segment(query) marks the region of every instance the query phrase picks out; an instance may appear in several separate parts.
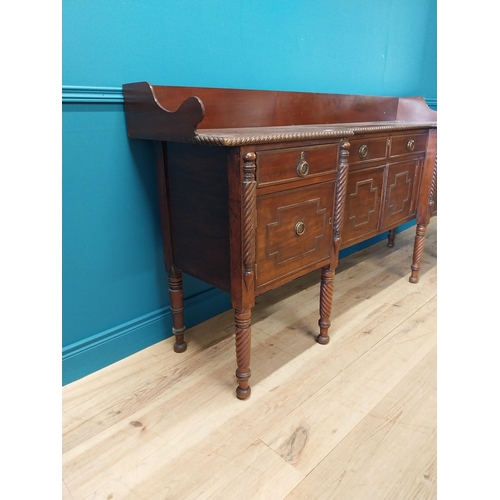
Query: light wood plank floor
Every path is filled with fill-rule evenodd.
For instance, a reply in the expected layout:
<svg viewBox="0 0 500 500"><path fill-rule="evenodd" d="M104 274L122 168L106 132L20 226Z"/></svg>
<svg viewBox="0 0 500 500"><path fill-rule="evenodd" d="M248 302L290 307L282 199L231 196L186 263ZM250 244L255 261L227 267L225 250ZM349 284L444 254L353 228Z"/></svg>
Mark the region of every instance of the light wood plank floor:
<svg viewBox="0 0 500 500"><path fill-rule="evenodd" d="M319 271L259 297L253 314L251 399L242 402L235 398L235 360L232 310L187 331L188 350L183 354L174 354L172 337L63 388L63 500L271 499L402 500L436 499L436 218L429 225L418 285L408 283L415 228L411 228L397 235L395 248L389 249L384 241L341 260L336 276L330 344L322 346L313 341L318 329Z"/></svg>

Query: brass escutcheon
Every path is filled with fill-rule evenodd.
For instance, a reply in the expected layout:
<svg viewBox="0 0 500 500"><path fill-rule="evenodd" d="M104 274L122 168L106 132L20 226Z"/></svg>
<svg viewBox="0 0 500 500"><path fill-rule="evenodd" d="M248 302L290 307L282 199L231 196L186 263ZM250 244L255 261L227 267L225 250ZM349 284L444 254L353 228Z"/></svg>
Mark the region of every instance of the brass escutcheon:
<svg viewBox="0 0 500 500"><path fill-rule="evenodd" d="M358 152L360 158L365 158L368 154L368 146L365 144L364 144L359 147Z"/></svg>
<svg viewBox="0 0 500 500"><path fill-rule="evenodd" d="M303 221L300 221L296 223L294 230L296 235L299 236L303 235L306 229L305 224Z"/></svg>
<svg viewBox="0 0 500 500"><path fill-rule="evenodd" d="M410 139L407 143L406 147L408 151L413 151L415 147L415 141L412 139Z"/></svg>

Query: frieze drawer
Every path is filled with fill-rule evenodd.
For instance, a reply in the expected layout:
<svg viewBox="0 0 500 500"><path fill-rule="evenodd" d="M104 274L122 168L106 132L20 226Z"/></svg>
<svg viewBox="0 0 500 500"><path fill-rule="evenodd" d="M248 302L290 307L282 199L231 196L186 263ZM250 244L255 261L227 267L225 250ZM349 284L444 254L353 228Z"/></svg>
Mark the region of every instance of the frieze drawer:
<svg viewBox="0 0 500 500"><path fill-rule="evenodd" d="M408 154L425 152L427 144L427 133L422 134L415 133L411 134L407 134L398 136L392 136L390 143L390 156L393 157Z"/></svg>
<svg viewBox="0 0 500 500"><path fill-rule="evenodd" d="M275 150L261 151L257 152L256 167L256 178L258 187L295 181L333 174L337 168L338 154L338 145L329 145L327 146L321 146L298 148L291 148Z"/></svg>
<svg viewBox="0 0 500 500"><path fill-rule="evenodd" d="M379 160L385 159L387 154L387 146L388 138L384 136L385 137L371 138L367 138L356 140L351 140L349 163L351 165L361 162Z"/></svg>

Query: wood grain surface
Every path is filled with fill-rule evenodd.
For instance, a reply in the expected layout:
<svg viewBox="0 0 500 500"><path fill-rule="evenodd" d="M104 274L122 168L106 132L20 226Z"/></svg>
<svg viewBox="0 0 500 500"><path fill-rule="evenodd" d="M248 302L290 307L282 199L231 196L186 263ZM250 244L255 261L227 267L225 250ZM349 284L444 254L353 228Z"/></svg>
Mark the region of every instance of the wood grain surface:
<svg viewBox="0 0 500 500"><path fill-rule="evenodd" d="M384 241L341 260L336 272L329 345L316 344L320 272L312 273L257 297L252 319L252 396L247 402L234 398L234 318L232 309L191 329L186 353L173 353L172 337L63 388L63 496L63 500L270 499L428 500L436 498L436 217L428 225L418 285L408 283L416 227L397 234L394 247L389 249Z"/></svg>

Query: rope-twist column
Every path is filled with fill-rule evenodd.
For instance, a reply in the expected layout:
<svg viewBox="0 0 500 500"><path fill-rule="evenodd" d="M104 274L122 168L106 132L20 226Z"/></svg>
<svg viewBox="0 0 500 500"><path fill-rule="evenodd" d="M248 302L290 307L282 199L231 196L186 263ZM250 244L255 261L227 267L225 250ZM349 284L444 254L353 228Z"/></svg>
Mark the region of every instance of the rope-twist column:
<svg viewBox="0 0 500 500"><path fill-rule="evenodd" d="M333 291L334 271L328 266L322 268L321 273L320 298L320 318L318 322L320 329L320 333L316 339L319 344L326 345L329 341L328 330L331 324L330 320L333 298Z"/></svg>
<svg viewBox="0 0 500 500"><path fill-rule="evenodd" d="M177 273L169 276L169 288L173 326L172 331L175 337L174 352L181 353L186 350L187 346L184 340L184 333L186 329L184 323L183 287L182 280L182 275L179 270Z"/></svg>
<svg viewBox="0 0 500 500"><path fill-rule="evenodd" d="M250 366L251 342L251 309L239 310L235 309L235 336L237 365L236 376L239 385L236 390L236 394L239 399L247 399L251 393L251 389L249 385L249 379L251 375Z"/></svg>
<svg viewBox="0 0 500 500"><path fill-rule="evenodd" d="M413 261L411 265L411 275L409 279L409 283L418 283L419 279L418 275L420 268L420 263L423 256L427 224L417 224L413 255ZM428 223L431 213L435 208L437 185L437 156L434 163L433 175L431 181L428 207L427 208L428 212L426 218Z"/></svg>
<svg viewBox="0 0 500 500"><path fill-rule="evenodd" d="M411 265L411 275L409 279L409 283L418 283L419 280L418 275L420 267L420 264L423 254L425 242L426 226L422 224L417 224L416 235L414 245L413 257L413 261Z"/></svg>
<svg viewBox="0 0 500 500"><path fill-rule="evenodd" d="M435 209L436 200L437 188L437 155L435 161L434 165L433 174L431 182L431 186L429 200L430 212L432 215L432 213Z"/></svg>
<svg viewBox="0 0 500 500"><path fill-rule="evenodd" d="M337 261L341 243L341 232L343 227L348 175L348 162L350 142L345 141L341 144L339 156L340 158L339 162L338 175L336 185L335 201L333 227L333 243L335 255L335 261Z"/></svg>
<svg viewBox="0 0 500 500"><path fill-rule="evenodd" d="M242 223L243 227L242 231L243 251L244 280L247 291L253 290L253 286L255 262L255 222L256 200L256 184L255 175L256 167L255 163L256 157L256 153L250 152L245 155L244 159L245 161L243 170L244 174L242 194Z"/></svg>
<svg viewBox="0 0 500 500"><path fill-rule="evenodd" d="M241 303L235 309L235 335L237 366L236 377L239 383L235 393L240 400L249 399L251 392L249 381L251 375L250 366L251 344L251 308L254 302L255 261L256 257L255 238L256 216L256 153L249 152L244 155L241 208L242 244L242 270L243 286Z"/></svg>
<svg viewBox="0 0 500 500"><path fill-rule="evenodd" d="M333 257L330 265L322 268L321 273L320 298L320 317L318 324L320 328L320 332L316 339L317 342L323 345L328 344L329 340L328 331L331 324L330 319L333 300L333 294L334 270L333 263L337 264L341 243L341 233L343 224L345 205L345 201L347 189L348 171L349 142L345 141L340 146L340 155L338 174L336 184L335 201L333 223Z"/></svg>

